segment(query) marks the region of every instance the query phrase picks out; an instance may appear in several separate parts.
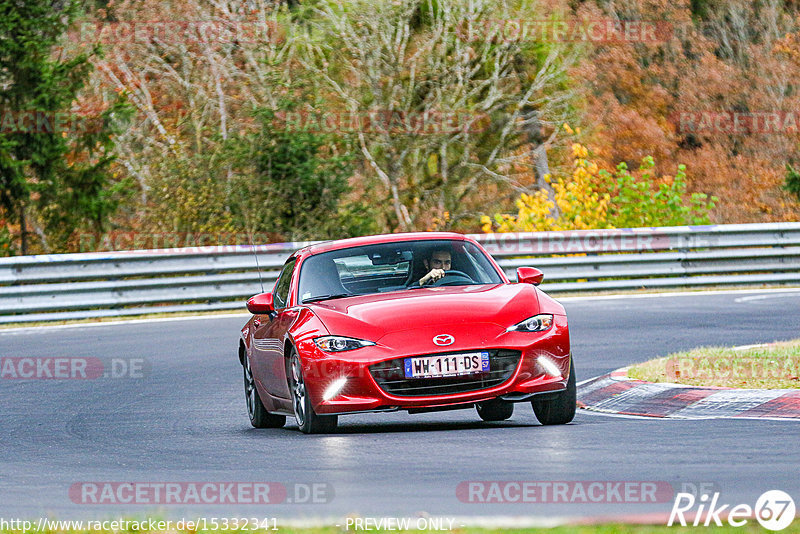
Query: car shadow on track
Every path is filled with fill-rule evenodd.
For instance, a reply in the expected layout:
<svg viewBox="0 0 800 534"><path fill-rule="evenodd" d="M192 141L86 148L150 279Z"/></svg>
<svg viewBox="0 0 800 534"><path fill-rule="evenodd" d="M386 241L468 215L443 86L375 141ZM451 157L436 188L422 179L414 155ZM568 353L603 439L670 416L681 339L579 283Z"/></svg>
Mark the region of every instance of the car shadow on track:
<svg viewBox="0 0 800 534"><path fill-rule="evenodd" d="M386 433L409 432L429 432L463 430L475 430L495 428L520 427L524 427L539 426L529 424L508 422L500 423L464 422L417 422L415 423L387 423L365 424L361 423L340 425L336 430L335 434L367 434Z"/></svg>
<svg viewBox="0 0 800 534"><path fill-rule="evenodd" d="M366 423L342 424L334 431L328 434L319 434L323 436L399 433L428 432L463 430L487 430L505 428L530 428L543 426L537 423L511 422L494 423L476 422L436 421L424 421L426 422L400 423L376 423L372 424ZM292 424L280 429L272 429L265 431L257 429L246 429L244 434L285 433L299 433L297 426Z"/></svg>

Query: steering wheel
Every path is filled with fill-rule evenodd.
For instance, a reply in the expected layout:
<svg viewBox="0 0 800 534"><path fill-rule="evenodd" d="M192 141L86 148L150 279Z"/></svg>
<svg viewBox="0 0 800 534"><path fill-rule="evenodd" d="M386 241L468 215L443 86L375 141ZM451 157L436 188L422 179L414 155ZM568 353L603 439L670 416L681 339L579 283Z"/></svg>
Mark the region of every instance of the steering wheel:
<svg viewBox="0 0 800 534"><path fill-rule="evenodd" d="M454 285L465 285L464 283L472 284L474 281L471 277L462 271L454 270L445 271L445 276L428 286L430 287L434 287Z"/></svg>

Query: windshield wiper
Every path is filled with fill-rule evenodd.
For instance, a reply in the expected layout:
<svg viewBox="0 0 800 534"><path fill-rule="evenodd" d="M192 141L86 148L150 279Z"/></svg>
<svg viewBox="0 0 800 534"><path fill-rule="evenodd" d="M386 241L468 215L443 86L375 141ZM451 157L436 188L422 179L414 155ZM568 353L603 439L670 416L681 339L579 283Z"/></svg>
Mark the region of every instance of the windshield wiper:
<svg viewBox="0 0 800 534"><path fill-rule="evenodd" d="M321 295L307 298L302 301L303 304L313 302L342 298L356 296L350 293L341 293L339 294L325 295Z"/></svg>

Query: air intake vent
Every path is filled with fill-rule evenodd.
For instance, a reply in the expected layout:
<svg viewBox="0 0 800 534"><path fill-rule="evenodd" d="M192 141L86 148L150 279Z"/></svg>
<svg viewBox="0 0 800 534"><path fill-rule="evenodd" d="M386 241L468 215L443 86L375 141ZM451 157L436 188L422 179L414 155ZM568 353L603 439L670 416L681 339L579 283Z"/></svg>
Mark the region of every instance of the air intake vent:
<svg viewBox="0 0 800 534"><path fill-rule="evenodd" d="M447 395L481 390L491 388L502 384L512 376L519 362L521 355L520 351L489 349L490 371L470 375L424 378L406 378L404 374L404 358L389 360L370 366L370 372L378 384L385 392L397 396L413 397ZM464 353L460 352L425 355L432 356Z"/></svg>

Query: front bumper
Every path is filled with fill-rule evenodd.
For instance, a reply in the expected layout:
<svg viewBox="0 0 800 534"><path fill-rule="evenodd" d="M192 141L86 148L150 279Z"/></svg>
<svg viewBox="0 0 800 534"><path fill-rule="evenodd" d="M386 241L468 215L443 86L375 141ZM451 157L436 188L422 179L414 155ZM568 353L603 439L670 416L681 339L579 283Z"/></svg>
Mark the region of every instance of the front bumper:
<svg viewBox="0 0 800 534"><path fill-rule="evenodd" d="M335 354L324 353L309 341L298 347L302 356L304 378L313 408L317 414L336 414L441 408L473 403L500 397L509 401L525 401L535 395L565 390L571 364L566 316L556 316L553 327L548 331L539 333L507 332L492 336L481 332L497 332L497 325L469 325L469 329L456 336L465 342L447 350L421 350L420 344L405 338L406 350L398 350L399 340L403 336L387 337L373 346ZM459 391L455 388L432 388L435 394L426 394L416 390L412 396L402 391L392 391L375 371L382 363L407 357L473 351L489 351L493 353L515 353L519 355L514 366L503 375L496 375L503 380L481 382L480 375L459 377L458 383L468 382L473 377L476 383L466 391ZM538 358L546 358L561 373L553 377L553 366L542 366ZM346 379L343 386L334 394L329 388L342 378ZM416 331L414 340L427 340L430 332Z"/></svg>

